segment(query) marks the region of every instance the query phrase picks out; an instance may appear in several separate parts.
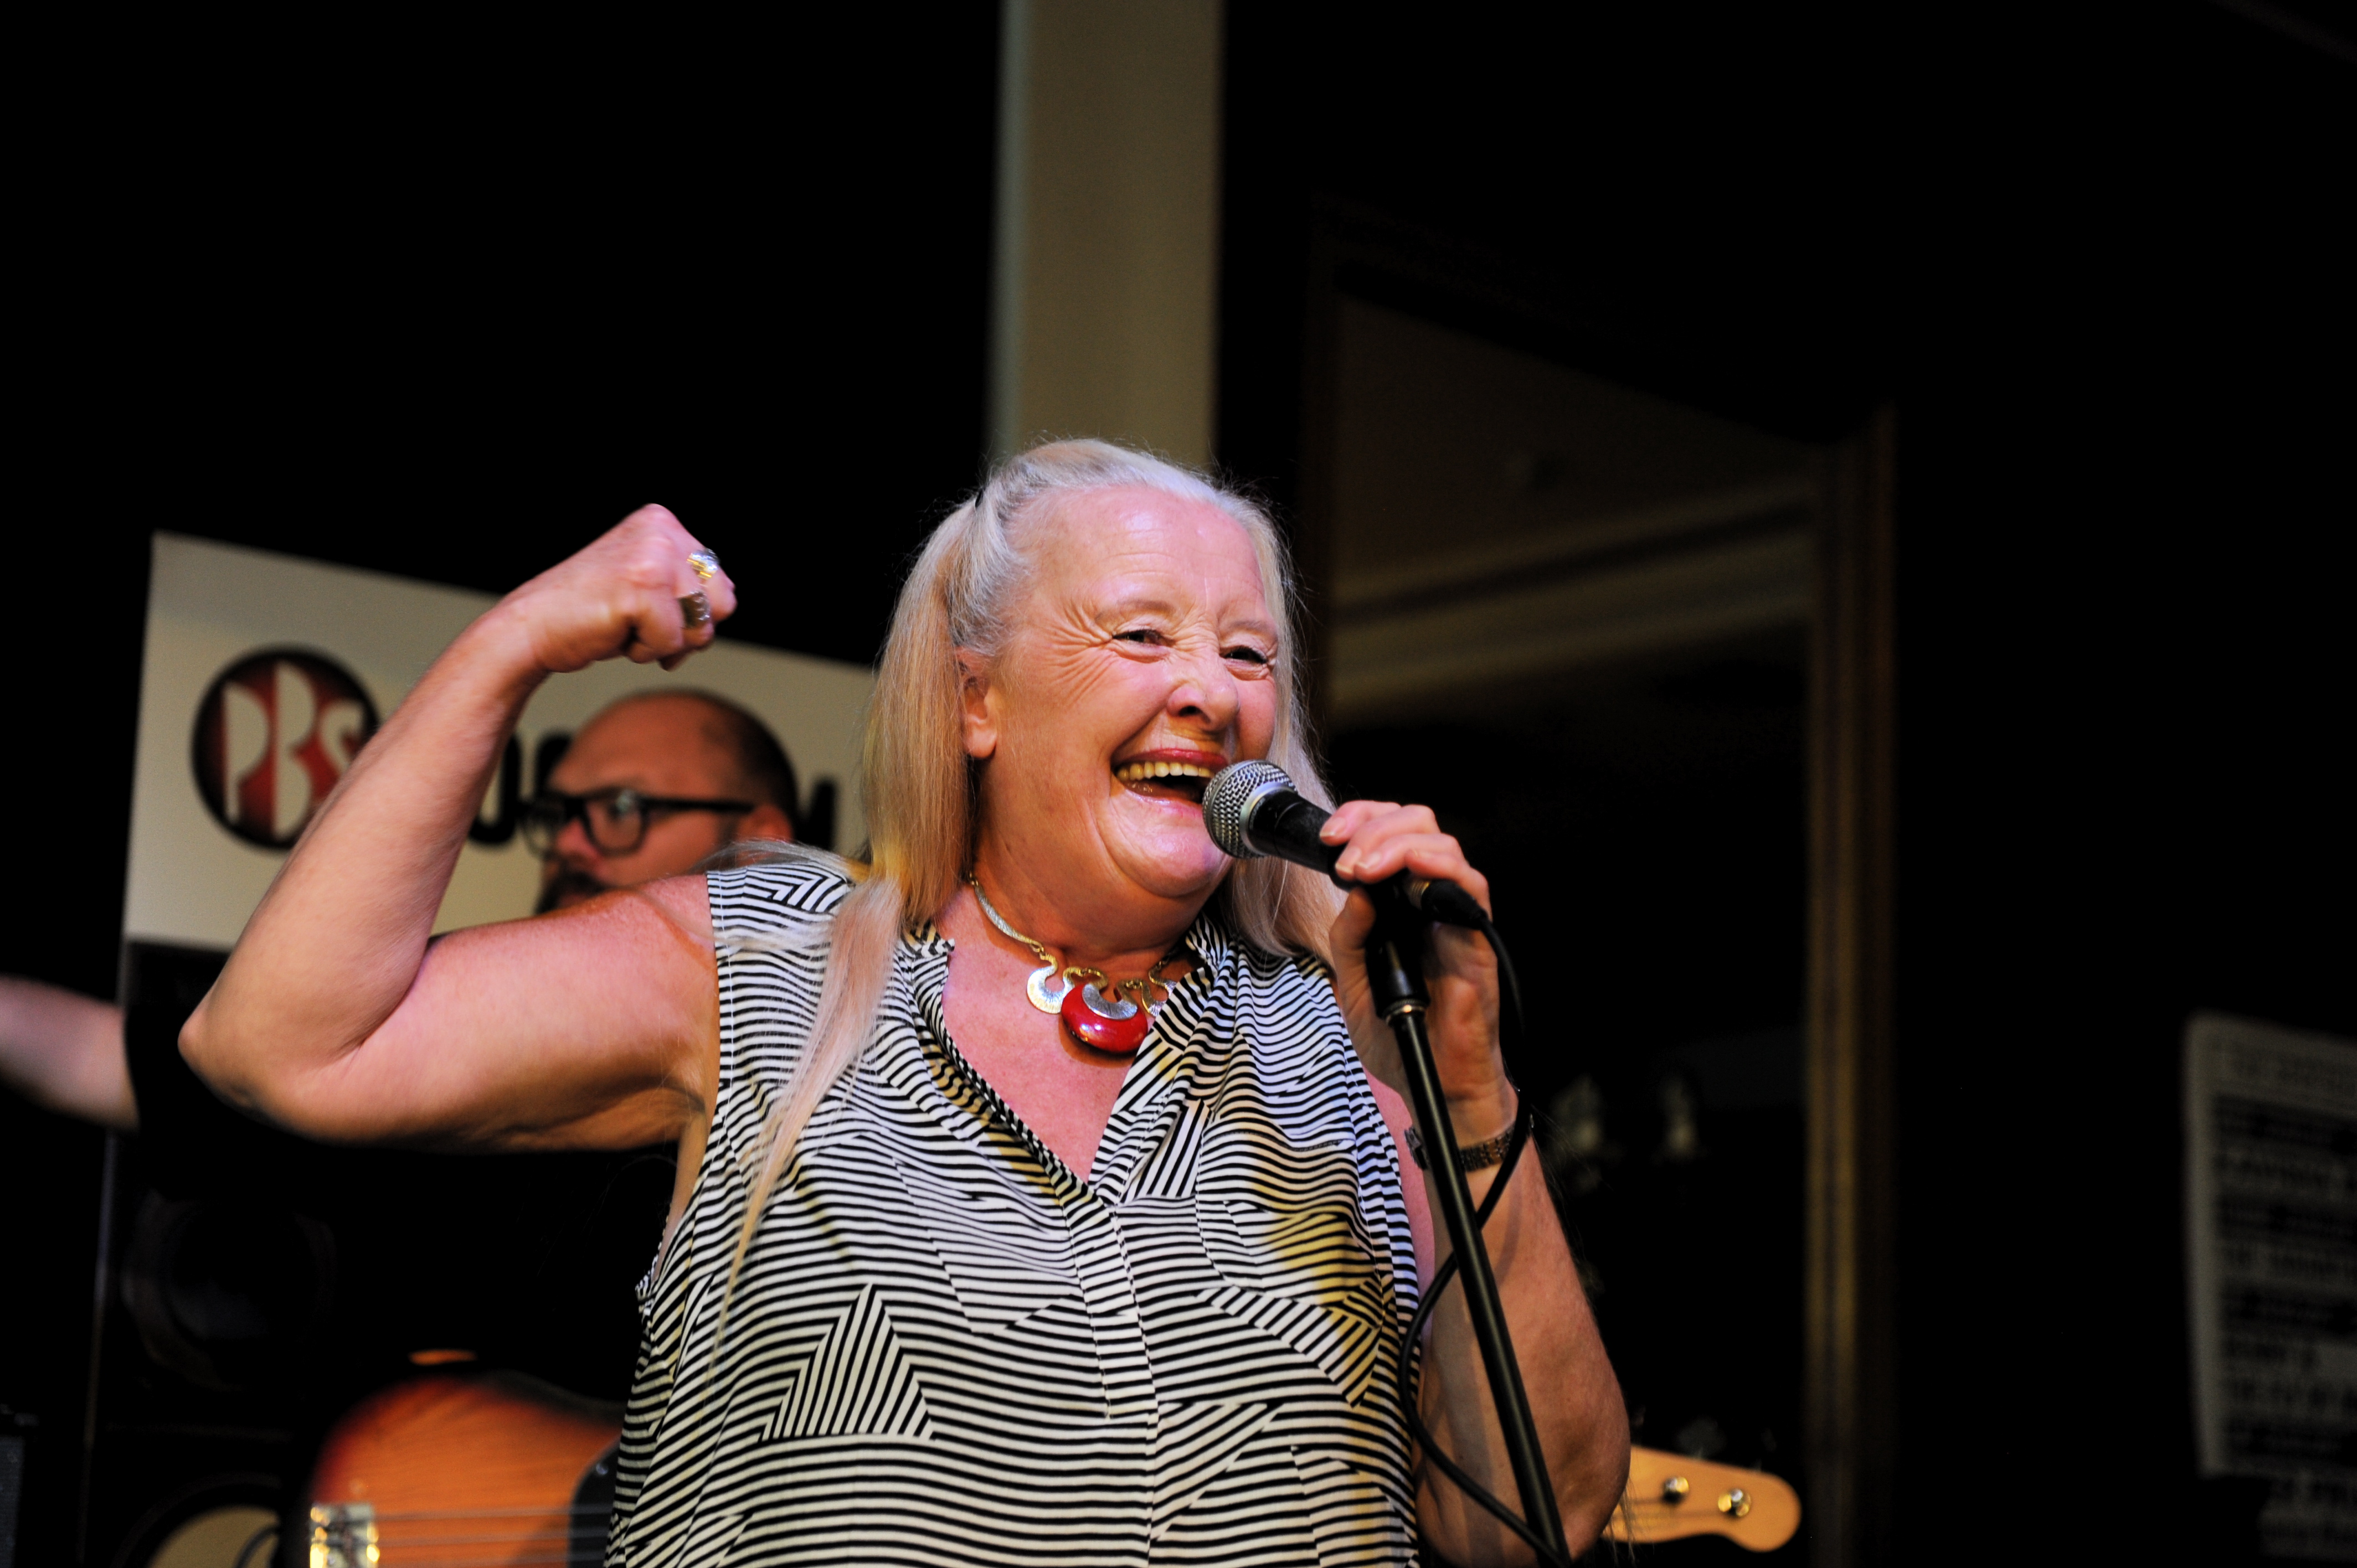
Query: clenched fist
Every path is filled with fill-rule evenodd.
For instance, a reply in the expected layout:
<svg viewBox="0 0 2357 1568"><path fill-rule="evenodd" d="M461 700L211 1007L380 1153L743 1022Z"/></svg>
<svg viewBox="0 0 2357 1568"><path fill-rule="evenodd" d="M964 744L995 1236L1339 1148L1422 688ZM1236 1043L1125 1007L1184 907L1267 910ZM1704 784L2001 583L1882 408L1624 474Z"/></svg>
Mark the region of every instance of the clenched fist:
<svg viewBox="0 0 2357 1568"><path fill-rule="evenodd" d="M636 510L587 547L514 590L502 601L499 611L522 628L541 671L565 673L618 655L673 669L715 637L717 624L734 612L737 602L732 581L667 508L651 504ZM708 611L700 620L694 614L699 594ZM698 575L698 556L711 576Z"/></svg>

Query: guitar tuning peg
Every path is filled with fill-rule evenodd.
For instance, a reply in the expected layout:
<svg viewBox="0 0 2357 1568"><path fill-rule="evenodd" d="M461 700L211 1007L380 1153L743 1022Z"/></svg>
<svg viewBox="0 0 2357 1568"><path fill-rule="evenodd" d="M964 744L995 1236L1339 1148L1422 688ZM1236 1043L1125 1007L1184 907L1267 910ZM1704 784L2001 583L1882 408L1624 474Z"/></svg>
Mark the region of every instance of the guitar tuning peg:
<svg viewBox="0 0 2357 1568"><path fill-rule="evenodd" d="M1717 1499L1717 1506L1720 1512L1735 1519L1745 1518L1751 1510L1753 1501L1744 1489L1738 1487L1722 1493Z"/></svg>
<svg viewBox="0 0 2357 1568"><path fill-rule="evenodd" d="M1664 1479L1661 1487L1661 1495L1663 1501L1674 1505L1682 1503L1689 1494L1691 1488L1689 1480L1684 1476L1673 1476Z"/></svg>

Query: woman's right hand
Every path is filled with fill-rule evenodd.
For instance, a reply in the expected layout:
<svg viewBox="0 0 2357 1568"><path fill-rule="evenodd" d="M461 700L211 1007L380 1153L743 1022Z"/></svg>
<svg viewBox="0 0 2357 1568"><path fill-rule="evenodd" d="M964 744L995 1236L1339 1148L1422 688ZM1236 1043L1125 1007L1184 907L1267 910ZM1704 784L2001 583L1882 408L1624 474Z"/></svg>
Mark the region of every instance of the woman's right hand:
<svg viewBox="0 0 2357 1568"><path fill-rule="evenodd" d="M651 504L636 510L588 546L517 588L503 599L493 614L520 632L538 674L569 672L617 655L672 669L713 640L718 622L734 613L737 601L730 577L716 566L708 579L699 577L693 559L705 549L667 508ZM708 618L690 625L682 601L700 593L708 604Z"/></svg>

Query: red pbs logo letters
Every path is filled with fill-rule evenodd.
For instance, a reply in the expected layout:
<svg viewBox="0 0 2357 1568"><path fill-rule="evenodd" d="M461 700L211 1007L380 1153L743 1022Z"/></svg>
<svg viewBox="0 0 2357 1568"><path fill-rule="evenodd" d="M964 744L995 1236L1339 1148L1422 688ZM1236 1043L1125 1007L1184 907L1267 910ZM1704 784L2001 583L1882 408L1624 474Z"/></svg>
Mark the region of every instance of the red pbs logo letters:
<svg viewBox="0 0 2357 1568"><path fill-rule="evenodd" d="M215 677L198 707L190 754L199 793L215 820L238 837L264 848L282 849L291 845L377 726L378 711L359 680L330 659L307 650L276 648L244 655Z"/></svg>

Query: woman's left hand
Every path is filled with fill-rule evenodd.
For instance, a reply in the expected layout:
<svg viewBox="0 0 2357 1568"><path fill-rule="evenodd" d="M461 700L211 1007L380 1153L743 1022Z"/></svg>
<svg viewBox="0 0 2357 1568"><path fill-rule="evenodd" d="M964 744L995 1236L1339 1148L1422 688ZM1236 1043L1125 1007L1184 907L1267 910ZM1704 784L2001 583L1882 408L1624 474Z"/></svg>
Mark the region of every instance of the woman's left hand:
<svg viewBox="0 0 2357 1568"><path fill-rule="evenodd" d="M1375 903L1365 888L1405 869L1415 876L1453 882L1488 910L1491 893L1485 877L1469 864L1458 841L1439 830L1435 814L1426 807L1360 800L1343 804L1326 822L1320 836L1327 843L1345 845L1335 872L1353 886L1330 931L1337 993L1363 1058L1390 1061L1394 1046L1389 1026L1374 1011L1363 963L1357 961L1376 919ZM1436 1061L1460 1139L1477 1142L1504 1129L1513 1118L1514 1095L1499 1049L1499 987L1494 958L1480 934L1435 924L1426 957L1425 974L1431 999L1429 1021Z"/></svg>

